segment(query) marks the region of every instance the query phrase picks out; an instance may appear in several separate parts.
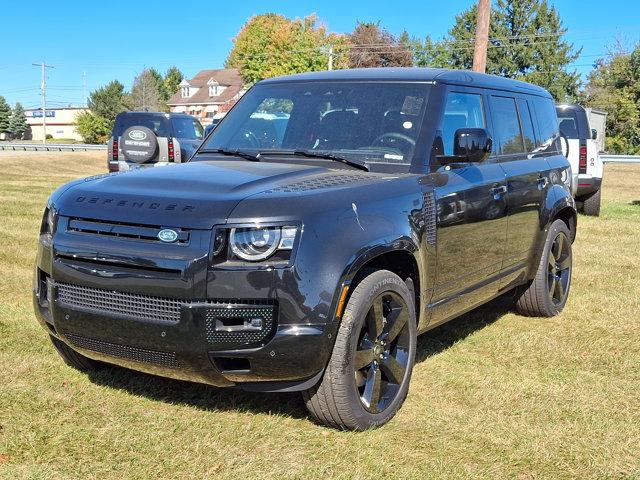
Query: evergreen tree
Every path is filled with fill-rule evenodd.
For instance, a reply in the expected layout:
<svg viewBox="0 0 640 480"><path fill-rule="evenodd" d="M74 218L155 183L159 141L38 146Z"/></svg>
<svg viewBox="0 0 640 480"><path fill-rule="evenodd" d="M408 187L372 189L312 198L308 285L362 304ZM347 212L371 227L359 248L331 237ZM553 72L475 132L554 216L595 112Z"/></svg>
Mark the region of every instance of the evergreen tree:
<svg viewBox="0 0 640 480"><path fill-rule="evenodd" d="M110 128L112 128L116 115L128 109L126 92L125 94L124 87L119 81L115 80L104 86L90 93L88 101L89 110L95 115L104 119L108 122Z"/></svg>
<svg viewBox="0 0 640 480"><path fill-rule="evenodd" d="M11 109L9 105L6 101L4 97L0 96L0 133L8 132L11 113Z"/></svg>
<svg viewBox="0 0 640 480"><path fill-rule="evenodd" d="M167 95L167 100L174 94L179 90L179 85L185 77L177 67L173 66L166 71L163 81L164 83L164 89Z"/></svg>
<svg viewBox="0 0 640 480"><path fill-rule="evenodd" d="M545 0L496 0L492 8L489 35L490 39L487 55L487 73L519 79L539 85L549 90L558 101L575 99L579 85L579 75L575 71L569 71L568 66L579 56L581 49L575 50L573 45L562 39L566 32L557 10ZM427 62L441 63L445 61L450 68L472 69L477 12L477 6L475 5L457 16L448 36L436 45L426 45L423 51ZM448 52L443 58L442 51Z"/></svg>
<svg viewBox="0 0 640 480"><path fill-rule="evenodd" d="M11 134L13 138L22 139L25 133L29 130L29 126L27 120L24 109L21 104L17 102L11 116L9 123L8 130Z"/></svg>

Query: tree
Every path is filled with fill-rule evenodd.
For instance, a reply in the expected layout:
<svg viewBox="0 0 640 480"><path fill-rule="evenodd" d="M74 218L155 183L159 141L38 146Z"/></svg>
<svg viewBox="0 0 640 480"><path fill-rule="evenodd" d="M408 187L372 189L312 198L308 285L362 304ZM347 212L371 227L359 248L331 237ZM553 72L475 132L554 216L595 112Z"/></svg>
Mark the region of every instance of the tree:
<svg viewBox="0 0 640 480"><path fill-rule="evenodd" d="M602 109L608 112L606 131L607 129L606 150L612 153L640 155L640 44L637 44L630 54L620 50L612 53L608 58L598 60L593 71L589 75L585 90L584 101L589 106Z"/></svg>
<svg viewBox="0 0 640 480"><path fill-rule="evenodd" d="M162 78L155 69L144 69L141 73L136 76L130 95L130 105L132 109L144 111L163 111L167 108L166 103L162 99L162 93L159 86L163 83Z"/></svg>
<svg viewBox="0 0 640 480"><path fill-rule="evenodd" d="M9 123L8 130L12 137L18 139L22 139L25 134L29 129L24 109L21 104L17 102L11 116Z"/></svg>
<svg viewBox="0 0 640 480"><path fill-rule="evenodd" d="M127 97L124 91L124 87L119 81L115 80L105 86L91 92L88 101L88 107L94 115L104 118L112 128L117 114L128 109L127 102Z"/></svg>
<svg viewBox="0 0 640 480"><path fill-rule="evenodd" d="M579 85L579 76L576 71L570 72L567 67L579 56L581 49L575 50L573 45L562 39L566 32L557 10L545 0L496 0L491 13L489 37L489 47L487 55L487 73L519 79L537 84L549 90L557 101L571 100L576 98ZM477 10L475 5L455 17L455 23L446 38L436 44L425 45L423 52L426 63L441 63L445 61L447 66L453 68L472 69Z"/></svg>
<svg viewBox="0 0 640 480"><path fill-rule="evenodd" d="M317 26L317 18L313 15L300 19L291 20L279 14L269 13L251 17L243 26L233 41L234 45L225 63L226 68L238 68L244 81L250 84L265 78L282 75L328 69L328 38L324 26Z"/></svg>
<svg viewBox="0 0 640 480"><path fill-rule="evenodd" d="M0 96L0 133L8 132L11 113L11 109L9 105L6 101L4 97Z"/></svg>
<svg viewBox="0 0 640 480"><path fill-rule="evenodd" d="M111 122L107 119L90 111L86 111L76 116L76 129L86 143L95 144L104 143L110 136L112 128Z"/></svg>
<svg viewBox="0 0 640 480"><path fill-rule="evenodd" d="M166 71L163 82L165 91L167 96L167 100L175 93L179 90L179 85L185 77L177 67L173 66Z"/></svg>
<svg viewBox="0 0 640 480"><path fill-rule="evenodd" d="M379 23L368 23L358 22L354 30L350 35L349 65L351 68L368 67L375 67L412 66L413 62L411 49L408 43L409 41L408 36L405 32L402 39L397 39L390 33L379 26Z"/></svg>

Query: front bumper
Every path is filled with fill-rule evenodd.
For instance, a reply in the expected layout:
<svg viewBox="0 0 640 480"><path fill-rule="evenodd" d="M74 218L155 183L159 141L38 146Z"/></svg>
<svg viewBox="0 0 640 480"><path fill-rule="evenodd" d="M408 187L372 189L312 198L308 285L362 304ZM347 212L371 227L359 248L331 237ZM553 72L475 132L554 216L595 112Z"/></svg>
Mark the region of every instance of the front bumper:
<svg viewBox="0 0 640 480"><path fill-rule="evenodd" d="M283 276L294 277L285 271L279 276L272 271L240 271L212 273L207 266L207 258L199 255L197 249L208 249L209 234L192 231L189 245L174 247L184 258L173 253L170 268L160 268L159 260L143 260L142 251L138 251L137 263L145 266L141 269L109 263L117 257L103 251L133 248L130 240L111 238L108 246L88 237L62 232L56 233L56 241L45 235L41 236L34 279L34 307L38 321L49 333L86 357L107 363L162 376L224 387L236 386L248 390L273 391L291 391L309 388L318 381L330 356L338 325L332 315L325 315L326 322L310 321L312 310L297 302L305 300L296 289L287 290L287 283L277 280ZM99 250L100 263L91 263ZM156 253L167 245L148 250Z"/></svg>

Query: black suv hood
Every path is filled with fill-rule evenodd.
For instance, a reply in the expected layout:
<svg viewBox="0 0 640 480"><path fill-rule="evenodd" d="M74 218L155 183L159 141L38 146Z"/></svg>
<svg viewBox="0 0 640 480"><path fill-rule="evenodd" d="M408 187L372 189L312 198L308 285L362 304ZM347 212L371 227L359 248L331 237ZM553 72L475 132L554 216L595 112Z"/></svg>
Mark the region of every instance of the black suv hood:
<svg viewBox="0 0 640 480"><path fill-rule="evenodd" d="M149 168L114 174L90 177L73 185L62 193L54 202L61 215L83 218L172 227L197 228L210 228L214 225L224 223L236 205L245 198L310 176L336 175L337 171L322 167L286 163L263 163L225 160L196 162L172 166ZM351 172L344 170L339 170L345 175Z"/></svg>

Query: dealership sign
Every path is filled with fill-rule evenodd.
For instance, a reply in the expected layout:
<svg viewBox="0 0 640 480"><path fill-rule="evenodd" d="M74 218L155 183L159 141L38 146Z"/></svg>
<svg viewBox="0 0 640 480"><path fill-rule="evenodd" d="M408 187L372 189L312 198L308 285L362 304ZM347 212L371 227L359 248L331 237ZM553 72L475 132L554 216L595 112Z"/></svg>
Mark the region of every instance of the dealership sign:
<svg viewBox="0 0 640 480"><path fill-rule="evenodd" d="M34 110L30 112L26 112L27 116L30 116L34 118L40 118L44 115L43 114L42 110ZM47 110L45 113L47 118L51 117L55 117L55 111L51 110Z"/></svg>

